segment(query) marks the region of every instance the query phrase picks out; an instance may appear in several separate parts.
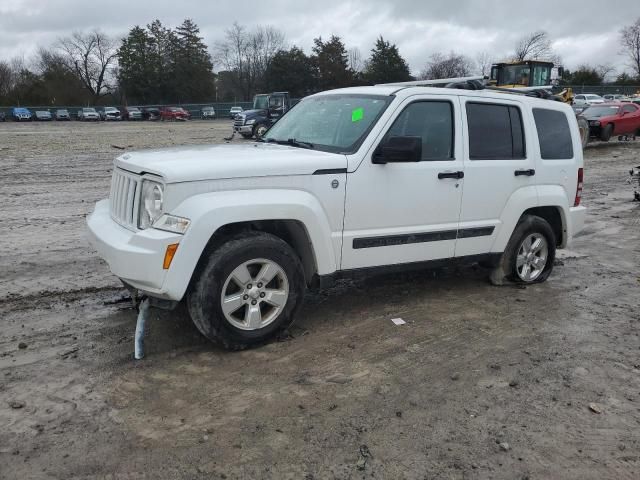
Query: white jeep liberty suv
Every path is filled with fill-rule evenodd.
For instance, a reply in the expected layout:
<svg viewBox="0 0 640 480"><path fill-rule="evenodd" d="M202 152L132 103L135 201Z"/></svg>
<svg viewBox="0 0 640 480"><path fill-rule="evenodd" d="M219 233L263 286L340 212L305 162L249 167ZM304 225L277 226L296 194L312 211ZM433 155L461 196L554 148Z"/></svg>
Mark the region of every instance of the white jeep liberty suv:
<svg viewBox="0 0 640 480"><path fill-rule="evenodd" d="M262 343L291 324L302 303L305 289L354 272L387 268L424 267L444 261L492 261L492 281L544 282L552 271L556 249L565 247L583 226L586 210L581 204L583 157L577 121L570 107L559 102L493 91L385 85L328 91L305 98L276 123L259 142L129 152L115 159L110 198L97 203L87 222L92 242L115 275L159 305L171 306L184 299L195 325L207 337L232 350Z"/></svg>

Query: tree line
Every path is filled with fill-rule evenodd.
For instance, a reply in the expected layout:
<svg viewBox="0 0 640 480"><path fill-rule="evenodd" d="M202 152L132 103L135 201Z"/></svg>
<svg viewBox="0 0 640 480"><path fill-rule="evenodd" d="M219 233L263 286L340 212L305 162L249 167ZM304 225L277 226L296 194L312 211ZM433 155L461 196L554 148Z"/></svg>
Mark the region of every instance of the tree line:
<svg viewBox="0 0 640 480"><path fill-rule="evenodd" d="M185 19L179 26L171 28L156 20L145 26L134 26L123 39L115 39L97 30L73 33L47 48L42 47L28 60L21 57L0 61L0 105L153 104L223 101L249 101L256 92L288 91L295 98L327 89L422 79L434 79L489 74L491 64L497 61L535 59L551 61L559 65L561 61L548 34L543 31L532 32L518 39L509 58L494 58L489 52L482 52L473 59L458 52L434 53L426 59L423 69L414 76L396 45L379 36L365 59L357 48L349 48L339 36L315 37L309 54L296 45L289 45L283 32L270 26L245 27L235 22L210 49L201 35L198 25L192 19ZM628 70L615 74L610 65L582 65L572 71L566 70L562 81L567 84L600 85L606 82L621 85L640 84L640 18L619 32L621 51L626 57Z"/></svg>

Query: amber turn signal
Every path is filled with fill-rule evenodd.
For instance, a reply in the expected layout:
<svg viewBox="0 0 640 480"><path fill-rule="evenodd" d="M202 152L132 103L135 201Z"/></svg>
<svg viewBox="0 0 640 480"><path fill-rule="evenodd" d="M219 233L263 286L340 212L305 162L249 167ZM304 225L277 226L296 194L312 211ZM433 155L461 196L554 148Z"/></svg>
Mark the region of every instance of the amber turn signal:
<svg viewBox="0 0 640 480"><path fill-rule="evenodd" d="M177 250L179 243L174 243L176 244L172 244L168 245L165 253L163 265L163 269L169 269L170 266Z"/></svg>

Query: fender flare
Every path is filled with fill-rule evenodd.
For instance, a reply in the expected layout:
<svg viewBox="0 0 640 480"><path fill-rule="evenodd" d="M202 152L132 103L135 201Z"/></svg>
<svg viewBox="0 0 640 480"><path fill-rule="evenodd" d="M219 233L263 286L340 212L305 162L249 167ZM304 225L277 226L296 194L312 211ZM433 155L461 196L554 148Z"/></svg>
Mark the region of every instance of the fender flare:
<svg viewBox="0 0 640 480"><path fill-rule="evenodd" d="M174 298L182 298L190 282L194 271L212 235L222 227L229 224L263 220L292 220L300 222L306 229L310 240L317 269L317 273L321 275L336 272L338 263L332 242L333 236L328 219L319 201L310 193L299 190L267 189L210 192L192 196L184 201L169 213L187 218L192 222L181 241L171 265L170 271L165 281L164 290Z"/></svg>
<svg viewBox="0 0 640 480"><path fill-rule="evenodd" d="M567 232L571 232L571 225L568 225L568 213L567 195L563 187L559 185L530 185L516 190L509 198L505 205L500 222L500 228L494 240L491 250L493 252L503 252L519 220L524 212L529 209L537 207L553 207L559 210L562 221L562 227L564 233L561 248L566 245L568 238Z"/></svg>

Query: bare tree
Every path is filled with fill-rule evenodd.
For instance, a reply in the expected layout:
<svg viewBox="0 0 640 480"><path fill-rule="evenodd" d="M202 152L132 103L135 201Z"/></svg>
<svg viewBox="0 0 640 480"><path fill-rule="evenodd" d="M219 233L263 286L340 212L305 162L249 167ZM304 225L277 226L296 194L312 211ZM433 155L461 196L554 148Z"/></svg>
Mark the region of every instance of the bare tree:
<svg viewBox="0 0 640 480"><path fill-rule="evenodd" d="M92 97L94 102L109 92L109 81L111 74L110 69L114 67L117 61L118 48L115 41L98 30L87 33L75 32L70 36L60 39L57 45L65 61L66 67L79 78Z"/></svg>
<svg viewBox="0 0 640 480"><path fill-rule="evenodd" d="M479 74L483 76L489 76L493 62L491 54L485 51L476 54L476 61L477 67L476 69Z"/></svg>
<svg viewBox="0 0 640 480"><path fill-rule="evenodd" d="M363 61L362 56L360 50L356 47L355 47L348 50L348 64L349 68L355 72L362 72L365 66L365 62Z"/></svg>
<svg viewBox="0 0 640 480"><path fill-rule="evenodd" d="M419 79L437 79L463 77L470 75L472 67L471 62L466 56L450 52L448 56L438 53L433 54L430 58L426 66L420 74Z"/></svg>
<svg viewBox="0 0 640 480"><path fill-rule="evenodd" d="M250 31L236 22L225 33L225 39L215 45L213 59L216 64L233 73L246 99L250 98L258 86L263 82L266 71L275 54L285 48L285 37L282 32L270 26L259 26Z"/></svg>
<svg viewBox="0 0 640 480"><path fill-rule="evenodd" d="M630 66L638 79L640 79L640 18L638 18L634 24L623 28L620 32L620 38L623 49L623 53L628 57Z"/></svg>
<svg viewBox="0 0 640 480"><path fill-rule="evenodd" d="M14 80L13 70L11 64L5 61L0 61L0 99L8 96L10 91L12 88Z"/></svg>
<svg viewBox="0 0 640 480"><path fill-rule="evenodd" d="M596 66L596 70L598 74L602 77L603 81L607 81L607 77L613 76L611 75L615 73L615 68L610 64L602 64Z"/></svg>
<svg viewBox="0 0 640 480"><path fill-rule="evenodd" d="M552 45L547 33L543 31L537 31L526 35L519 40L516 44L513 59L516 61L532 60L547 59L553 55Z"/></svg>

